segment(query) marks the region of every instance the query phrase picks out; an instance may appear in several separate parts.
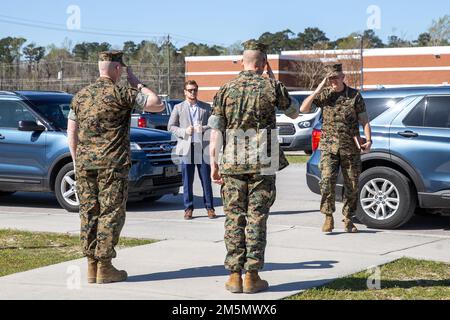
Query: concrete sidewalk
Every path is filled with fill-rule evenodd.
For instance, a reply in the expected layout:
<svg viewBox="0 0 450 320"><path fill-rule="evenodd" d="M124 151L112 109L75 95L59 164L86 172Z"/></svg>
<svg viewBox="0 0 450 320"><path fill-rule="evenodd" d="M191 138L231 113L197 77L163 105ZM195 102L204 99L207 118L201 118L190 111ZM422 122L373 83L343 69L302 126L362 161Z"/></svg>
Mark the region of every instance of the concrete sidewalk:
<svg viewBox="0 0 450 320"><path fill-rule="evenodd" d="M192 221L183 221L182 195L165 197L155 203L129 203L126 223L121 236L163 240L155 244L122 250L115 261L116 265L127 270L129 274L128 282L101 286L85 284L86 268L84 260L73 261L0 278L0 299L239 299L279 299L301 291L368 268L372 266L389 262L402 256L450 262L450 244L449 217L433 218L416 216L406 228L390 231L369 229L359 224L360 234L345 234L340 216L342 204L337 204L335 234L322 234L323 215L318 212L320 197L308 191L305 178L306 165L294 165L279 173L277 180L277 200L272 208L268 223L268 242L265 267L261 275L270 282L269 291L253 295L232 295L223 288L228 274L223 266L225 247L223 241L225 215L219 199L220 191L218 186L213 186L219 219L209 221L204 210L196 210ZM79 234L79 218L77 214L70 214L59 208L54 197L45 195L20 194L4 198L0 209L0 229L14 229ZM196 208L202 208L202 190L197 178L194 185ZM81 289L76 289L77 272L81 272Z"/></svg>
<svg viewBox="0 0 450 320"><path fill-rule="evenodd" d="M295 226L270 225L269 229L265 268L261 274L271 285L268 291L252 295L241 294L237 295L228 293L224 288L228 273L223 266L225 250L222 238L222 224L216 221L194 222L180 223L179 228L170 228L181 233L176 237L166 237L180 239L166 240L150 245L121 250L115 262L118 267L125 268L129 274L128 282L105 285L89 285L85 284L86 266L84 259L64 263L0 278L0 299L190 299L212 299L233 300L260 299L279 299L353 273L406 256L450 262L450 239L443 237L432 237L372 231L363 231L357 234L349 234L338 232L323 235L318 229ZM136 230L124 232L128 236L143 234ZM127 229L137 229L130 224ZM155 230L161 226L156 223Z"/></svg>

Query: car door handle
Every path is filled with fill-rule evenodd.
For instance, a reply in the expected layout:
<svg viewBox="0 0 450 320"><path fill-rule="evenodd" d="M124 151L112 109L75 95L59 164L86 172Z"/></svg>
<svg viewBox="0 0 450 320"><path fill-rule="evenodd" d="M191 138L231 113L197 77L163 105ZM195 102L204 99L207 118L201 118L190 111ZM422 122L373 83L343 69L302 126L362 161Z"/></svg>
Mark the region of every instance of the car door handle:
<svg viewBox="0 0 450 320"><path fill-rule="evenodd" d="M398 134L404 137L417 137L419 136L418 133L411 131L407 130L409 131L399 132L398 133Z"/></svg>

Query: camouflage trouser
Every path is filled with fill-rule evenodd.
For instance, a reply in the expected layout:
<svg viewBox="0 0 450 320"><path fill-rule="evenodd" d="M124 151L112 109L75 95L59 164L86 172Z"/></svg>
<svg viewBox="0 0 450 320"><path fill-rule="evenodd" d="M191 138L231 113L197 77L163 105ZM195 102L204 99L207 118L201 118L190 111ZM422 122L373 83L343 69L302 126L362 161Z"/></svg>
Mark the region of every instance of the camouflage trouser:
<svg viewBox="0 0 450 320"><path fill-rule="evenodd" d="M358 183L361 170L361 159L360 154L343 155L339 154L334 154L326 152L322 152L321 156L320 167L322 178L320 184L321 195L322 195L320 210L323 214L332 215L335 210L335 188L340 167L342 172L344 181L344 203L342 213L345 217L350 218L355 214L357 206L358 196Z"/></svg>
<svg viewBox="0 0 450 320"><path fill-rule="evenodd" d="M115 247L119 240L120 233L125 222L126 210L126 204L128 196L128 174L129 170L127 169L110 169L88 170L80 170L76 171L77 187L77 192L80 203L80 211L81 227L80 238L83 252L86 256L95 258L101 260L108 260L116 257Z"/></svg>
<svg viewBox="0 0 450 320"><path fill-rule="evenodd" d="M226 269L233 271L248 270L246 271L262 270L264 263L264 256L266 244L266 225L270 208L274 203L276 196L275 175L266 176L254 174L247 174L243 175L223 175L224 184L221 191L226 216L225 227L225 243L227 251L225 262Z"/></svg>

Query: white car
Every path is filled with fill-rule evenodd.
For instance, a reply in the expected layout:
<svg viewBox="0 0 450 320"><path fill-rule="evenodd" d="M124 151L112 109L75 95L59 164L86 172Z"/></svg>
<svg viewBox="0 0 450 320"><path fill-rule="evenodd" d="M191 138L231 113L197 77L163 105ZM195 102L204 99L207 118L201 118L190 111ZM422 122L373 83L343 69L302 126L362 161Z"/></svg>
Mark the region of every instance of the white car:
<svg viewBox="0 0 450 320"><path fill-rule="evenodd" d="M321 110L314 105L313 106L310 113L301 113L296 119L292 119L281 113L277 113L277 126L279 130L279 141L283 150L292 151L303 151L308 154L312 154L311 140L313 127L320 120ZM308 97L313 91L295 91L290 93L291 97L295 98L301 105L304 99Z"/></svg>

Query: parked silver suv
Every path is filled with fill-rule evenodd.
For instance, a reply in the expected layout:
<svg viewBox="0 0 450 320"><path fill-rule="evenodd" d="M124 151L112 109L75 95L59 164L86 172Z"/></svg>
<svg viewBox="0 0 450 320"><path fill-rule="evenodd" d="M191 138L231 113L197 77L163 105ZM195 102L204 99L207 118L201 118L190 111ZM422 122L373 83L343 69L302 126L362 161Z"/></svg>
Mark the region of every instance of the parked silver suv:
<svg viewBox="0 0 450 320"><path fill-rule="evenodd" d="M279 130L279 142L283 150L292 151L303 151L308 154L312 154L311 140L313 128L320 119L320 108L313 107L310 113L302 113L295 119L290 118L281 113L277 113L277 126ZM308 91L298 91L294 92L290 92L291 97L292 97L298 101L300 105L312 92Z"/></svg>

